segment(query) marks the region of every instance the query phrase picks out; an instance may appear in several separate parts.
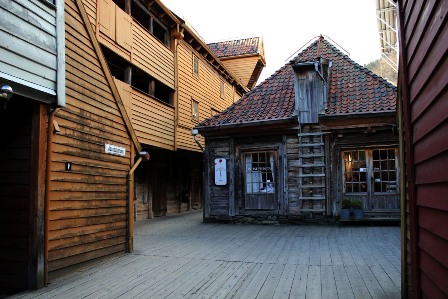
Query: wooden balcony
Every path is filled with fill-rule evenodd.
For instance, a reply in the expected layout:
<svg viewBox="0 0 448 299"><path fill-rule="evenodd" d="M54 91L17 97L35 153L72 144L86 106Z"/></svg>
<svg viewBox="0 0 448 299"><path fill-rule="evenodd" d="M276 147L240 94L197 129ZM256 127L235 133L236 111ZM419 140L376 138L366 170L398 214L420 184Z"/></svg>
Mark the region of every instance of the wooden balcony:
<svg viewBox="0 0 448 299"><path fill-rule="evenodd" d="M175 130L175 108L156 99L142 92L119 80L114 79L115 83L131 120L132 124L140 143L144 145L149 145L165 149L174 150Z"/></svg>

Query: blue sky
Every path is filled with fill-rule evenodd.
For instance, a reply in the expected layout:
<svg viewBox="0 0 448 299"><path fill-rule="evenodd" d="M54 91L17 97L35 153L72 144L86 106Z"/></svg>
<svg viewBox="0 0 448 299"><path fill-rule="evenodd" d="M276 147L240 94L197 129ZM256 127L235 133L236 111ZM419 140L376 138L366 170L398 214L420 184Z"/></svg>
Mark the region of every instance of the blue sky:
<svg viewBox="0 0 448 299"><path fill-rule="evenodd" d="M377 59L381 56L377 24L375 0L314 0L310 1L298 0L278 0L274 1L236 0L217 1L209 0L161 0L166 6L180 16L187 20L207 43L219 41L258 36L263 36L267 64L260 77L259 83L280 68L291 56L311 39L321 34L327 36L350 54L352 59L362 65Z"/></svg>

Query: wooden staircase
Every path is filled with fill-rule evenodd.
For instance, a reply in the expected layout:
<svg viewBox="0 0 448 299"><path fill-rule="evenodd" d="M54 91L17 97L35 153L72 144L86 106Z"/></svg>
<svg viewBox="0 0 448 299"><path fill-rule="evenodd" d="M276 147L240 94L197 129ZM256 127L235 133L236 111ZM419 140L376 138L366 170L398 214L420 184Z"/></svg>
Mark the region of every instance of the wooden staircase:
<svg viewBox="0 0 448 299"><path fill-rule="evenodd" d="M302 213L310 213L312 218L313 213L326 213L326 177L325 156L324 135L319 126L302 126L298 134L299 146L299 189L300 209Z"/></svg>

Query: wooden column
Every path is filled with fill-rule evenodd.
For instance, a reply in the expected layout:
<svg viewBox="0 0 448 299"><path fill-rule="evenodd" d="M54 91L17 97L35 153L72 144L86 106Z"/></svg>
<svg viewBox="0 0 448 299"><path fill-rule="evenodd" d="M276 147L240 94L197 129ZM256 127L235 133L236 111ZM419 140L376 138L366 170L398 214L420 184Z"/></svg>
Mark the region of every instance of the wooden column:
<svg viewBox="0 0 448 299"><path fill-rule="evenodd" d="M47 106L36 101L33 104L31 137L31 154L30 177L29 234L28 283L28 289L38 289L45 285L45 228L45 178L46 130Z"/></svg>

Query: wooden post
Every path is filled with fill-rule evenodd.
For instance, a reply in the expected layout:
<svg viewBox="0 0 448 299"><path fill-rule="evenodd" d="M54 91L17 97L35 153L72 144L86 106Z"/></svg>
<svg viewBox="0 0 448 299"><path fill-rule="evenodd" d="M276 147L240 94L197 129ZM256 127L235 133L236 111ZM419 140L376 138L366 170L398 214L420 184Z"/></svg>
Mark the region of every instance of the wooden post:
<svg viewBox="0 0 448 299"><path fill-rule="evenodd" d="M29 232L30 232L29 239L28 280L28 289L37 289L45 286L45 193L45 156L46 150L45 146L46 140L46 123L47 107L43 104L35 101L33 104L32 126L31 139L31 154L30 177L30 193Z"/></svg>

